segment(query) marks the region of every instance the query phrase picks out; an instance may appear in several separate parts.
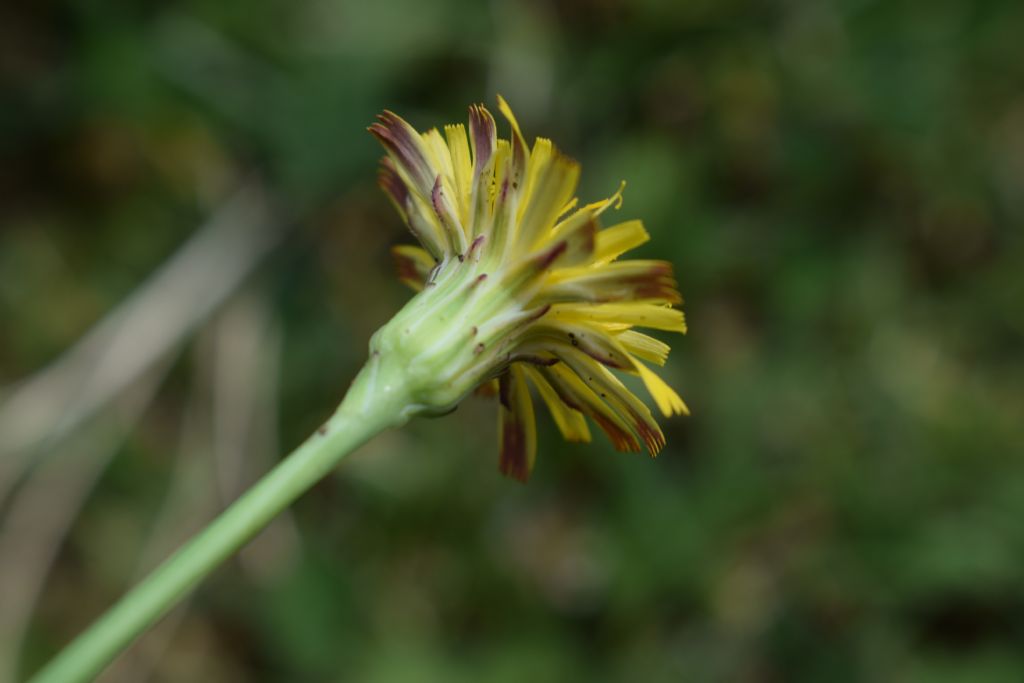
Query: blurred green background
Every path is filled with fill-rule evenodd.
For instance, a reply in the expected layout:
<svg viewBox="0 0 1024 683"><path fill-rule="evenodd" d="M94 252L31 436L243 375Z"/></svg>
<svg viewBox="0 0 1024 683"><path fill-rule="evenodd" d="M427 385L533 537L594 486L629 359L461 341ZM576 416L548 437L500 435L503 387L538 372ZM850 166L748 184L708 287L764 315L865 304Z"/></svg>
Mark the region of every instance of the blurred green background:
<svg viewBox="0 0 1024 683"><path fill-rule="evenodd" d="M138 578L326 418L362 362L368 338L409 296L393 275L387 249L410 238L374 181L380 149L364 129L383 107L395 110L421 129L464 119L467 104L509 98L527 134L549 136L583 164L581 199L596 200L628 181L622 218L643 218L653 238L639 253L671 260L677 268L691 333L675 340L665 375L689 402L694 416L665 423L668 446L658 460L614 453L601 437L591 445L566 445L542 414L538 468L526 487L498 476L494 404L474 397L446 418L417 421L366 446L107 672L106 681L1024 681L1024 4L1016 0L730 0L254 1L7 3L0 10L0 421L6 485L0 476L0 678L33 671ZM65 350L137 292L153 271L225 212L235 231L204 270L215 282L232 259L259 242L240 282L144 304L110 324L128 339L68 355ZM197 326L167 322L205 305L214 310Z"/></svg>

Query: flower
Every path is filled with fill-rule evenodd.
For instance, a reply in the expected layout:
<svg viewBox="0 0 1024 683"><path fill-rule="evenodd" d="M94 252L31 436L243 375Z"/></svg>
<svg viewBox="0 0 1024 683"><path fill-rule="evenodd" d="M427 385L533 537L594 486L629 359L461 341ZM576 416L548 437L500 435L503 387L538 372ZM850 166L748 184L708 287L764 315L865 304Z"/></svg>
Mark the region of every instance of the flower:
<svg viewBox="0 0 1024 683"><path fill-rule="evenodd" d="M387 151L380 165L379 181L421 246L402 245L392 249L400 279L420 293L371 340L371 356L394 358L402 367L402 382L420 411L440 413L450 410L473 389L495 387L500 399L500 471L525 482L534 466L537 445L531 383L568 441L590 441L589 416L619 451L639 451L643 445L655 456L666 441L651 412L611 370L638 376L664 416L689 413L683 401L646 363L664 366L670 347L636 328L685 333L686 328L671 264L658 260L618 260L621 255L650 239L640 220L630 220L602 229L600 218L610 207L620 208L624 184L608 199L578 207L575 195L581 166L542 137L529 148L507 103L498 96L499 109L511 125L510 140L497 138L494 118L482 104L469 107L469 129L458 123L420 133L391 111L385 111L369 129Z"/></svg>

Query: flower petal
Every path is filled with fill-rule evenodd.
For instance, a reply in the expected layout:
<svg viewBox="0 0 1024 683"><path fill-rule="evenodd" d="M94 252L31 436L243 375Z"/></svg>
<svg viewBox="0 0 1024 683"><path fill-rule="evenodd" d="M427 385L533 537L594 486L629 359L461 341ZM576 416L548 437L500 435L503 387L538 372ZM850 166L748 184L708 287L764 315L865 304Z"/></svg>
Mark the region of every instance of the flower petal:
<svg viewBox="0 0 1024 683"><path fill-rule="evenodd" d="M501 288L510 296L520 296L526 298L531 298L525 295L543 284L542 276L546 275L551 267L566 251L568 247L567 242L558 242L543 251L529 256L507 267L502 275Z"/></svg>
<svg viewBox="0 0 1024 683"><path fill-rule="evenodd" d="M474 165L474 173L477 177L482 174L494 152L496 139L496 130L494 118L483 105L471 105L469 109L469 127Z"/></svg>
<svg viewBox="0 0 1024 683"><path fill-rule="evenodd" d="M447 238L432 209L428 208L419 192L412 187L406 173L400 171L392 157L385 157L381 162L378 175L378 183L392 201L415 238L438 259L446 252Z"/></svg>
<svg viewBox="0 0 1024 683"><path fill-rule="evenodd" d="M639 372L640 376L649 392L663 414L667 417L677 414L689 416L690 412L682 398L656 374L641 363L634 363Z"/></svg>
<svg viewBox="0 0 1024 683"><path fill-rule="evenodd" d="M449 253L453 253L462 256L466 253L468 246L467 236L457 216L457 210L451 198L451 190L446 190L443 175L438 175L431 193L431 204L436 217L443 229L447 239Z"/></svg>
<svg viewBox="0 0 1024 683"><path fill-rule="evenodd" d="M493 195L486 205L478 208L489 221L486 231L489 240L485 247L485 251L491 258L500 262L508 260L509 244L515 233L515 218L520 194L515 189L516 182L513 178L514 172L508 140L498 139L493 161Z"/></svg>
<svg viewBox="0 0 1024 683"><path fill-rule="evenodd" d="M460 217L459 202L459 194L457 190L452 153L440 132L435 127L422 135L428 159L435 176L429 197L434 211L447 236L450 252L457 254L464 254L469 242L468 236Z"/></svg>
<svg viewBox="0 0 1024 683"><path fill-rule="evenodd" d="M471 159L471 154L465 127L461 124L445 125L445 133L452 160L453 174L459 217L463 227L469 226L470 216L470 200L472 192L473 165Z"/></svg>
<svg viewBox="0 0 1024 683"><path fill-rule="evenodd" d="M564 364L560 363L553 366L540 368L541 372L565 404L591 417L608 436L616 450L634 452L641 450L641 444L627 423L600 398L589 386Z"/></svg>
<svg viewBox="0 0 1024 683"><path fill-rule="evenodd" d="M522 370L536 388L547 406L563 438L571 442L587 442L591 441L591 435L584 416L581 412L565 404L541 373L537 370L527 365L522 365Z"/></svg>
<svg viewBox="0 0 1024 683"><path fill-rule="evenodd" d="M686 327L682 311L665 305L642 302L622 302L593 304L585 303L562 303L553 305L549 316L553 319L575 322L598 323L615 327L627 328L632 326L676 332L685 333Z"/></svg>
<svg viewBox="0 0 1024 683"><path fill-rule="evenodd" d="M540 239L547 235L558 219L563 209L573 196L578 184L580 169L579 164L555 149L550 140L538 137L530 154L524 187L518 213L518 231L515 238L515 249L520 253L526 253L533 250Z"/></svg>
<svg viewBox="0 0 1024 683"><path fill-rule="evenodd" d="M536 427L532 401L521 368L513 366L499 378L500 417L499 428L500 451L499 468L503 474L524 482L528 479L534 465L536 454Z"/></svg>
<svg viewBox="0 0 1024 683"><path fill-rule="evenodd" d="M411 245L396 245L391 250L400 281L416 291L422 290L436 264L434 258L424 249Z"/></svg>
<svg viewBox="0 0 1024 683"><path fill-rule="evenodd" d="M607 228L599 232L596 239L596 245L593 262L600 264L611 262L624 253L633 249L647 242L650 238L641 221L637 220L631 220Z"/></svg>
<svg viewBox="0 0 1024 683"><path fill-rule="evenodd" d="M546 302L579 301L600 302L642 300L649 302L676 304L682 302L673 274L671 264L665 261L631 260L594 267L579 267L560 269L552 272L541 296Z"/></svg>
<svg viewBox="0 0 1024 683"><path fill-rule="evenodd" d="M656 455L665 444L665 438L647 406L641 401L610 372L606 367L574 348L558 350L557 355L574 372L620 416L627 420L633 432L642 439L651 455Z"/></svg>
<svg viewBox="0 0 1024 683"><path fill-rule="evenodd" d="M501 95L496 95L500 112L510 123L513 132L511 137L513 169L512 178L513 184L518 185L522 180L526 169L529 153L518 123L508 104Z"/></svg>
<svg viewBox="0 0 1024 683"><path fill-rule="evenodd" d="M603 365L622 370L632 370L634 363L628 353L608 331L598 326L554 320L547 316L530 328L524 335L521 343L527 348L536 345L550 350L555 353L565 347L576 348Z"/></svg>
<svg viewBox="0 0 1024 683"><path fill-rule="evenodd" d="M565 241L567 245L566 253L561 256L557 263L558 267L569 267L581 265L592 260L595 250L598 227L597 221L590 212L577 212L574 216L558 224L550 233L549 242Z"/></svg>
<svg viewBox="0 0 1024 683"><path fill-rule="evenodd" d="M469 108L469 130L473 161L473 175L469 206L472 216L472 236L485 234L488 223L489 208L491 200L495 151L497 146L495 121L489 111L481 105L474 105Z"/></svg>
<svg viewBox="0 0 1024 683"><path fill-rule="evenodd" d="M419 133L403 119L392 112L386 110L378 116L378 122L367 128L381 143L394 161L397 169L407 180L410 188L420 193L421 197L428 197L434 181L435 173L428 160L428 153L423 139Z"/></svg>
<svg viewBox="0 0 1024 683"><path fill-rule="evenodd" d="M633 356L660 366L664 365L670 351L668 344L645 334L632 330L626 330L616 333L616 340Z"/></svg>

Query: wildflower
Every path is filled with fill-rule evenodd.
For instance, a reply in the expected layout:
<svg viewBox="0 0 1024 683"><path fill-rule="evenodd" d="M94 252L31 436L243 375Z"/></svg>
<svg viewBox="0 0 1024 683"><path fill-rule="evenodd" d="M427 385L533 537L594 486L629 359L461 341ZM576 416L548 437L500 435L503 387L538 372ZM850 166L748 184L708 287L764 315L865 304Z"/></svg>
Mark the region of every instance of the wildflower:
<svg viewBox="0 0 1024 683"><path fill-rule="evenodd" d="M602 229L600 219L608 209L621 207L623 186L608 199L578 207L575 195L581 167L542 137L529 148L507 103L498 97L499 108L511 126L510 139L497 138L495 120L483 105L470 106L468 128L458 123L420 133L393 112L385 111L369 129L388 152L380 167L379 181L421 246L397 246L393 251L400 280L419 292L371 341L371 358L389 358L401 367L401 385L419 411L446 412L477 387L495 388L500 400L500 471L526 481L534 464L537 445L531 384L567 441L590 441L587 416L606 433L617 450L638 451L643 445L654 456L666 441L650 410L611 371L638 375L664 416L689 413L684 401L645 364L664 365L670 347L636 328L685 333L686 328L671 264L657 260L618 260L621 255L650 239L640 221L630 220Z"/></svg>

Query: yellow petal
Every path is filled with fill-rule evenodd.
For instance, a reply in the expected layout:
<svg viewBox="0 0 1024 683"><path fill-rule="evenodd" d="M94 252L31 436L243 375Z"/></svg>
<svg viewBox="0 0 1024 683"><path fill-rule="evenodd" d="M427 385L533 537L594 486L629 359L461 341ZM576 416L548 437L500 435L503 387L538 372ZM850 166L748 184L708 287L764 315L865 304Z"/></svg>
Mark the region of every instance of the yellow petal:
<svg viewBox="0 0 1024 683"><path fill-rule="evenodd" d="M682 311L663 305L640 302L622 302L617 303L583 304L568 303L554 304L548 316L561 320L584 322L594 322L606 325L620 325L624 328L634 326L683 333L687 331Z"/></svg>
<svg viewBox="0 0 1024 683"><path fill-rule="evenodd" d="M559 363L553 366L541 368L542 373L558 394L562 401L571 407L591 417L608 436L616 450L634 452L641 450L640 443L627 423L613 410L579 377L563 364Z"/></svg>
<svg viewBox="0 0 1024 683"><path fill-rule="evenodd" d="M591 260L595 248L597 229L596 219L591 218L587 220L570 220L564 221L551 231L549 239L540 241L541 247L553 243L564 242L566 246L565 253L556 261L555 267L569 267L581 265Z"/></svg>
<svg viewBox="0 0 1024 683"><path fill-rule="evenodd" d="M422 134L427 156L436 178L431 188L430 201L431 207L445 231L451 252L462 255L468 247L469 238L462 219L451 151L436 127Z"/></svg>
<svg viewBox="0 0 1024 683"><path fill-rule="evenodd" d="M472 189L470 194L469 209L472 216L472 237L483 234L487 221L493 188L491 187L495 165L495 155L497 143L495 122L489 111L484 106L474 105L469 108L469 131L473 162Z"/></svg>
<svg viewBox="0 0 1024 683"><path fill-rule="evenodd" d="M577 349L603 365L620 370L631 371L634 363L628 352L606 328L591 324L573 323L551 319L546 316L524 332L521 343L527 348L536 344L554 354L566 347Z"/></svg>
<svg viewBox="0 0 1024 683"><path fill-rule="evenodd" d="M396 245L391 250L400 281L416 291L422 290L427 279L435 264L434 258L425 250L419 247L411 245Z"/></svg>
<svg viewBox="0 0 1024 683"><path fill-rule="evenodd" d="M681 303L671 264L665 261L643 260L628 260L595 267L575 267L554 270L538 298L546 302L585 301L593 302L638 301L670 304Z"/></svg>
<svg viewBox="0 0 1024 683"><path fill-rule="evenodd" d="M606 263L614 260L622 254L635 248L649 241L649 235L640 220L630 220L600 231L597 236L594 258L594 263Z"/></svg>
<svg viewBox="0 0 1024 683"><path fill-rule="evenodd" d="M665 438L648 407L631 392L612 372L592 358L574 347L557 349L557 356L594 392L616 413L627 421L633 433L643 441L651 455L655 456L665 444Z"/></svg>
<svg viewBox="0 0 1024 683"><path fill-rule="evenodd" d="M664 366L670 350L668 345L659 340L634 330L625 330L616 334L616 339L628 353L643 360L654 363L659 366Z"/></svg>
<svg viewBox="0 0 1024 683"><path fill-rule="evenodd" d="M655 373L639 362L635 364L641 378L653 399L663 414L667 417L677 414L684 415L689 415L690 411L680 396Z"/></svg>
<svg viewBox="0 0 1024 683"><path fill-rule="evenodd" d="M513 152L513 159L516 170L516 180L519 181L527 163L528 153L525 140L523 136L518 123L508 104L501 95L497 95L499 110L502 114L509 122L512 128L512 136L511 141Z"/></svg>
<svg viewBox="0 0 1024 683"><path fill-rule="evenodd" d="M454 171L450 149L438 130L434 128L422 133L422 136L427 158L435 175L440 174L450 185L454 186Z"/></svg>
<svg viewBox="0 0 1024 683"><path fill-rule="evenodd" d="M459 219L465 227L469 225L469 205L472 188L472 181L473 169L465 127L461 124L445 125L445 131L447 142L451 155L453 169L455 188L458 200Z"/></svg>
<svg viewBox="0 0 1024 683"><path fill-rule="evenodd" d="M407 176L400 171L391 157L385 157L381 162L378 177L378 184L387 194L414 236L429 252L438 258L444 256L447 240L435 213L425 206L418 192L409 186Z"/></svg>
<svg viewBox="0 0 1024 683"><path fill-rule="evenodd" d="M503 474L524 482L528 479L536 458L536 427L532 401L523 373L517 366L513 365L506 373L499 378L500 414L499 431L500 453L499 468Z"/></svg>
<svg viewBox="0 0 1024 683"><path fill-rule="evenodd" d="M561 211L574 195L579 180L580 168L578 163L556 150L548 139L538 138L530 155L518 216L519 230L515 240L517 250L521 253L532 251L540 239L546 236L561 215Z"/></svg>
<svg viewBox="0 0 1024 683"><path fill-rule="evenodd" d="M494 174L488 188L488 198L483 205L478 205L476 209L477 213L475 231L478 225L486 237L484 249L488 258L505 259L508 245L513 237L516 194L512 188L512 161L509 141L499 138L496 143L495 153L492 161Z"/></svg>
<svg viewBox="0 0 1024 683"><path fill-rule="evenodd" d="M522 370L535 386L548 408L563 438L571 442L590 442L591 435L583 414L578 411L567 406L540 372L524 363Z"/></svg>

